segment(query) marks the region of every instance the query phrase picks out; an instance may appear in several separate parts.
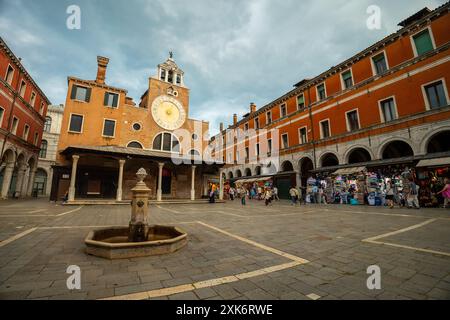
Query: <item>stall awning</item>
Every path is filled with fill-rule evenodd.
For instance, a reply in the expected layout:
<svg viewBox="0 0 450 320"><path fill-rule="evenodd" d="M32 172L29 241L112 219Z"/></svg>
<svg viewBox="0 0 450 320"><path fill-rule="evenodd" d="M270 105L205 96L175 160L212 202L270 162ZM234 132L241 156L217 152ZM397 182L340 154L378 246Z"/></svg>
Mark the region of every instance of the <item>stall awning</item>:
<svg viewBox="0 0 450 320"><path fill-rule="evenodd" d="M366 171L366 167L364 166L360 167L356 167L344 168L340 169L333 173L333 175L349 175L361 172L362 171Z"/></svg>
<svg viewBox="0 0 450 320"><path fill-rule="evenodd" d="M237 184L250 183L263 181L267 181L273 178L271 177L262 177L260 178L252 178L236 180L234 183Z"/></svg>
<svg viewBox="0 0 450 320"><path fill-rule="evenodd" d="M440 158L432 159L422 160L418 163L416 167L432 167L445 166L450 165L450 157L443 157L445 158Z"/></svg>

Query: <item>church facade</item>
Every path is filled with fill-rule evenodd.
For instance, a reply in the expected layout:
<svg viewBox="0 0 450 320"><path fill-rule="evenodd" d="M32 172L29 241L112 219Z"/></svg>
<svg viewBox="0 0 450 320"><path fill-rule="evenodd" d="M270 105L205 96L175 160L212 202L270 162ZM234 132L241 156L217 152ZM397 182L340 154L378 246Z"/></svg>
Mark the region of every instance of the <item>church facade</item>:
<svg viewBox="0 0 450 320"><path fill-rule="evenodd" d="M128 95L126 90L108 85L105 80L109 58L97 57L98 66L96 80L85 80L74 77L68 77L68 89L58 148L57 163L54 168L50 200L61 200L67 193L70 204L88 200L110 200L119 202L131 199L131 188L135 186L137 170L142 167L149 173L145 181L151 190L151 197L157 201L184 199L194 200L206 196L212 183L220 183L219 176L220 164L207 164L202 160L208 143L209 122L189 118L189 91L184 82L184 72L179 68L170 53L169 58L157 67L157 74L148 79L148 88L137 105Z"/></svg>

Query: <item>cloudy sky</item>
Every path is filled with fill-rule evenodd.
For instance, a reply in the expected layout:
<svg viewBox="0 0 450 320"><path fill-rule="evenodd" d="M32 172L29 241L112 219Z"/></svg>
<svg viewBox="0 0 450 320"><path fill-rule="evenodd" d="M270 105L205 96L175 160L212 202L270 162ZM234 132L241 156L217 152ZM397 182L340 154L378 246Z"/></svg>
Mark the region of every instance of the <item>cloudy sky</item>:
<svg viewBox="0 0 450 320"><path fill-rule="evenodd" d="M221 121L228 125L232 120L233 112L242 115L248 111L250 101L261 107L292 89L293 84L302 79L315 76L397 30L397 23L426 6L433 9L445 2L440 0L241 0L41 0L0 0L0 35L15 53L54 104L65 103L68 75L94 80L96 73L96 55L102 55L110 58L107 76L108 84L127 89L137 103L146 89L148 77L154 75L157 64L166 60L169 50L174 51L174 58L186 74L185 82L191 90L190 117L210 121L212 134L216 132ZM68 5L78 5L81 10L81 30L69 30L66 26ZM369 5L377 5L381 10L381 30L369 30L366 25Z"/></svg>

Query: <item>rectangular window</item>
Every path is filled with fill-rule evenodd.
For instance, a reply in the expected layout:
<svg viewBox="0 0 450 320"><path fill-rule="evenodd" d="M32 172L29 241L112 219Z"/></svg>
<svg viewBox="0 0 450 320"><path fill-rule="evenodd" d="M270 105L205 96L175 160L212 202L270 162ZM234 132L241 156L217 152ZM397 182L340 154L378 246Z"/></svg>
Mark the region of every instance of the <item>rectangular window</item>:
<svg viewBox="0 0 450 320"><path fill-rule="evenodd" d="M30 104L33 108L35 104L35 100L36 96L35 92L32 92L30 102Z"/></svg>
<svg viewBox="0 0 450 320"><path fill-rule="evenodd" d="M19 95L23 98L24 98L26 89L26 85L25 81L22 80L21 83L19 91Z"/></svg>
<svg viewBox="0 0 450 320"><path fill-rule="evenodd" d="M297 104L298 110L300 110L304 109L305 106L304 95L302 94L297 97Z"/></svg>
<svg viewBox="0 0 450 320"><path fill-rule="evenodd" d="M4 109L0 107L0 128L2 127L3 123Z"/></svg>
<svg viewBox="0 0 450 320"><path fill-rule="evenodd" d="M269 154L269 157L272 152L272 139L269 139L268 142L268 156Z"/></svg>
<svg viewBox="0 0 450 320"><path fill-rule="evenodd" d="M244 131L248 131L249 129L249 125L250 124L246 123L244 125Z"/></svg>
<svg viewBox="0 0 450 320"><path fill-rule="evenodd" d="M180 85L181 83L181 75L179 74L177 74L176 81L177 85Z"/></svg>
<svg viewBox="0 0 450 320"><path fill-rule="evenodd" d="M245 157L247 161L249 158L249 148L247 147L245 147Z"/></svg>
<svg viewBox="0 0 450 320"><path fill-rule="evenodd" d="M255 152L257 157L258 156L259 158L260 152L260 146L258 142L255 147Z"/></svg>
<svg viewBox="0 0 450 320"><path fill-rule="evenodd" d="M26 142L28 140L29 132L30 128L29 125L25 125L23 134L23 138Z"/></svg>
<svg viewBox="0 0 450 320"><path fill-rule="evenodd" d="M119 95L114 93L106 92L105 91L104 100L104 106L108 106L113 108L117 108L118 107L118 103Z"/></svg>
<svg viewBox="0 0 450 320"><path fill-rule="evenodd" d="M267 119L267 123L268 125L272 123L272 113L270 110L269 113L268 111L266 115Z"/></svg>
<svg viewBox="0 0 450 320"><path fill-rule="evenodd" d="M44 109L44 105L45 107L44 103L41 103L40 109L39 112L42 116Z"/></svg>
<svg viewBox="0 0 450 320"><path fill-rule="evenodd" d="M114 137L115 133L115 127L116 121L112 120L109 120L105 119L104 121L103 132L103 136L108 137ZM170 145L170 141L169 139L169 143Z"/></svg>
<svg viewBox="0 0 450 320"><path fill-rule="evenodd" d="M8 84L11 85L13 80L14 70L9 64L8 67L5 79Z"/></svg>
<svg viewBox="0 0 450 320"><path fill-rule="evenodd" d="M324 139L330 137L330 129L329 120L325 120L325 121L320 122L320 126L321 138Z"/></svg>
<svg viewBox="0 0 450 320"><path fill-rule="evenodd" d="M255 121L255 129L260 129L260 125L259 118L255 118L254 123Z"/></svg>
<svg viewBox="0 0 450 320"><path fill-rule="evenodd" d="M374 67L375 74L378 75L382 74L383 73L388 70L387 64L384 52L381 53L373 57L372 59Z"/></svg>
<svg viewBox="0 0 450 320"><path fill-rule="evenodd" d="M12 133L15 134L17 133L18 123L19 123L19 119L15 117L13 117L12 125L11 130Z"/></svg>
<svg viewBox="0 0 450 320"><path fill-rule="evenodd" d="M73 85L71 95L71 99L74 100L88 102L90 101L91 89L91 88L84 87L75 85Z"/></svg>
<svg viewBox="0 0 450 320"><path fill-rule="evenodd" d="M280 117L282 118L287 116L287 109L286 104L282 104L284 105L281 105L280 110Z"/></svg>
<svg viewBox="0 0 450 320"><path fill-rule="evenodd" d="M347 89L353 86L353 83L352 74L350 70L346 71L341 74L343 83L343 89Z"/></svg>
<svg viewBox="0 0 450 320"><path fill-rule="evenodd" d="M380 105L382 117L382 121L385 122L389 122L394 120L397 118L396 113L394 101L393 97L385 100L380 102Z"/></svg>
<svg viewBox="0 0 450 320"><path fill-rule="evenodd" d="M288 134L286 133L287 134L283 134L282 137L282 147L283 149L287 149L289 147Z"/></svg>
<svg viewBox="0 0 450 320"><path fill-rule="evenodd" d="M323 82L321 85L317 86L317 92L319 102L320 100L324 100L326 98L326 94L325 85Z"/></svg>
<svg viewBox="0 0 450 320"><path fill-rule="evenodd" d="M417 55L419 56L426 53L431 51L434 50L432 39L430 34L429 29L425 29L412 37Z"/></svg>
<svg viewBox="0 0 450 320"><path fill-rule="evenodd" d="M346 112L347 122L347 127L348 131L355 131L360 129L359 123L358 114L357 110L354 110L347 113Z"/></svg>
<svg viewBox="0 0 450 320"><path fill-rule="evenodd" d="M299 140L301 144L306 144L308 142L307 139L307 128L305 127L299 129Z"/></svg>
<svg viewBox="0 0 450 320"><path fill-rule="evenodd" d="M166 71L163 69L161 69L161 73L160 80L165 81L166 75Z"/></svg>
<svg viewBox="0 0 450 320"><path fill-rule="evenodd" d="M83 120L83 116L79 115L72 114L70 119L69 132L77 133L81 133L82 131Z"/></svg>
<svg viewBox="0 0 450 320"><path fill-rule="evenodd" d="M34 145L37 146L39 137L38 133L36 132L34 135Z"/></svg>
<svg viewBox="0 0 450 320"><path fill-rule="evenodd" d="M445 90L443 83L443 81L437 81L437 82L427 85L424 88L426 94L428 105L430 109L434 109L446 106L448 105Z"/></svg>

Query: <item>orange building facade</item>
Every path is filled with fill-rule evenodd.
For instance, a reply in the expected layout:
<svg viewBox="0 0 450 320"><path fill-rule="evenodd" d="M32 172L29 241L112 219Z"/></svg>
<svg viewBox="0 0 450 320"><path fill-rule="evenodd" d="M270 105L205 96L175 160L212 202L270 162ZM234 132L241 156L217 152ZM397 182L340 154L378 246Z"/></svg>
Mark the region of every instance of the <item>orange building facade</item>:
<svg viewBox="0 0 450 320"><path fill-rule="evenodd" d="M295 85L294 89L259 109L252 103L249 112L240 120L234 114L233 123L226 131L222 125L220 135L215 137L213 143L216 149L215 157L226 161L227 165L224 171L224 178L232 180L270 175L283 186L304 186L311 175L325 174L341 169L364 166L369 167L391 166L402 164L412 167L424 159L442 159L450 156L450 109L449 105L450 61L450 24L449 3L432 11L424 9L398 24L403 28L336 66L311 79L304 80ZM270 139L272 147L279 146L278 163L263 163L267 150L261 151L260 146L256 148L247 140L238 143L232 132L238 128L244 132L254 129L257 135L264 129L269 133L255 142L261 144Z"/></svg>
<svg viewBox="0 0 450 320"><path fill-rule="evenodd" d="M189 90L184 83L184 73L177 65L171 55L167 61L157 66L157 74L148 80L148 89L141 97L141 101L137 104L127 96L127 90L110 86L105 81L109 58L97 57L98 67L96 80L84 80L73 77L68 77L68 90L58 148L57 162L52 183L51 200L59 200L67 193L69 202L85 201L94 199L98 200L123 201L131 199L131 189L135 186L137 170L142 167L149 173L145 182L152 190L151 197L158 201L180 199L194 200L207 195L210 183L218 181L218 166L206 166L200 159L208 140L205 136L210 123L189 118ZM183 164L178 164L173 158L179 158L184 160Z"/></svg>

